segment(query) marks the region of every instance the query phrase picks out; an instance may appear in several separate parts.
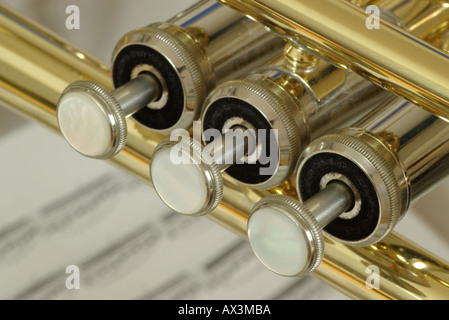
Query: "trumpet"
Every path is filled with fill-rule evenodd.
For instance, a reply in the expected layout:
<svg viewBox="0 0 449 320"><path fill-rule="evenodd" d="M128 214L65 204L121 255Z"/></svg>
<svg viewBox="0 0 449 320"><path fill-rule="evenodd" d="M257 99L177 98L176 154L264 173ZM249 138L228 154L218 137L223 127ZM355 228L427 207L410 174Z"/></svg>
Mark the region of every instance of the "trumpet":
<svg viewBox="0 0 449 320"><path fill-rule="evenodd" d="M364 299L445 299L449 297L449 264L394 232L394 228L414 202L447 176L447 122L449 118L449 98L447 74L449 63L447 22L449 7L444 1L296 0L257 1L249 0L200 1L174 18L131 31L121 38L113 52L113 69L3 6L1 20L0 48L5 54L0 56L0 96L3 103L62 134L77 152L90 158L105 159L154 187L163 201L176 211L189 215L203 215L250 242L260 261L275 273L291 276L310 274L353 298ZM216 159L202 158L207 145L216 152L225 148L224 140L219 139L203 144L194 139L195 120L201 120L200 141L208 128L222 133L237 128L247 135L244 143L232 147ZM180 147L179 139L185 139L188 159L197 151L201 164L167 167L173 147ZM371 265L380 265L382 287L366 288L365 269ZM274 170L264 176L257 174L263 166L260 156L265 153L274 156ZM252 133L262 129L276 133L274 142L265 145L262 138ZM187 184L175 190L165 180L171 171ZM181 133L174 142L168 135L177 130ZM196 180L194 197L190 193L192 177ZM49 82L35 76L37 72L45 73ZM286 243L293 238L297 246L284 245L283 236ZM245 162L242 167L233 163L237 158ZM374 16L370 9L379 9L380 16ZM256 163L248 163L253 152Z"/></svg>

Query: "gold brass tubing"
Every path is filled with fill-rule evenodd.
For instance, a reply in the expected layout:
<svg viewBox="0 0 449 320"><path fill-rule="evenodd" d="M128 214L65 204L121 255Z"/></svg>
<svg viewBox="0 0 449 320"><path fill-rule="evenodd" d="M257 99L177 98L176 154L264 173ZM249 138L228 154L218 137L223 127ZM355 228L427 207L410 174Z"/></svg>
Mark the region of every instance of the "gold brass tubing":
<svg viewBox="0 0 449 320"><path fill-rule="evenodd" d="M416 299L445 300L449 298L449 271L448 264L443 262L438 258L421 249L416 245L395 234L390 234L387 238L376 244L366 247L347 247L342 244L326 239L326 259L324 264L318 268L318 277L337 286L341 291L348 290L347 294L351 296L355 293L362 295L369 294L370 298L391 299L412 300ZM374 288L370 290L366 288L366 280L369 274L366 269L371 266L375 266L379 268L382 277L379 282L379 289Z"/></svg>
<svg viewBox="0 0 449 320"><path fill-rule="evenodd" d="M300 0L219 0L231 7L252 17L265 25L275 32L298 46L302 46L333 62L341 67L351 70L392 92L443 118L449 119L449 80L447 76L449 69L449 55L427 44L422 40L404 31L399 27L381 20L379 29L367 29L366 24L369 15L359 7L344 0L322 0L318 1Z"/></svg>
<svg viewBox="0 0 449 320"><path fill-rule="evenodd" d="M437 37L441 29L447 29L447 25L449 24L449 6L442 0L357 0L347 0L363 8L370 5L374 5L378 6L384 10L394 18L399 20L401 27L404 27L414 35L431 43L432 38Z"/></svg>
<svg viewBox="0 0 449 320"><path fill-rule="evenodd" d="M85 53L73 47L50 32L34 25L22 16L12 12L0 5L1 12L0 17L0 61L1 100L7 104L15 105L22 113L28 114L32 117L43 122L53 128L57 125L55 116L56 112L55 108L56 102L59 98L62 89L70 82L77 79L94 79L106 84L106 86L111 87L110 73L107 66L89 56ZM34 106L39 106L39 111Z"/></svg>
<svg viewBox="0 0 449 320"><path fill-rule="evenodd" d="M0 23L0 101L19 113L24 114L58 131L55 113L56 103L65 86L79 79L92 79L107 87L112 89L108 68L52 34L6 8L1 6ZM353 298L362 299L449 299L449 268L448 264L410 242L392 233L381 243L369 248L354 248L330 241L326 245L326 258L314 275ZM240 186L225 175L224 202L209 216L212 220L246 239L246 225L250 209L253 204L269 193L268 191L257 191ZM127 147L110 162L150 184L148 176L149 160L154 149L164 136L149 132L130 120ZM367 276L365 268L370 264L379 265L381 270L380 289L367 290L365 283ZM292 195L296 192L288 181L278 188L269 192Z"/></svg>

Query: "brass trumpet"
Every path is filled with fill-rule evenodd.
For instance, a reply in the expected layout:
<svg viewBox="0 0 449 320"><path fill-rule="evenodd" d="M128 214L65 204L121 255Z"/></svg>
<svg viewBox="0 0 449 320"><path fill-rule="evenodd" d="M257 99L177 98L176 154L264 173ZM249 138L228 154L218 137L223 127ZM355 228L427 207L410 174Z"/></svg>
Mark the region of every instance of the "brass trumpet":
<svg viewBox="0 0 449 320"><path fill-rule="evenodd" d="M296 99L305 101L303 87L326 83L325 96L340 87L333 82L333 77L317 79L310 76L313 71L301 69L301 64L317 59L356 78L355 83L368 83L380 94L384 94L388 105L397 95L438 118L449 120L449 83L445 76L449 70L449 54L445 51L447 44L447 22L449 7L445 1L367 1L327 0L313 1L299 0L253 1L249 0L222 0L218 2L270 29L264 36L274 40L266 47L266 40L247 51L253 53L255 48L270 48L271 57L263 49L265 60L260 65L280 65L272 61L279 54L290 62L290 74L277 82ZM70 83L85 79L102 85L106 91L110 92L132 79L112 81L111 70L93 58L7 8L2 8L0 42L0 68L1 72L0 95L2 102L56 130L61 129L57 117L57 106L61 95ZM362 247L325 237L326 245L322 264L311 274L354 298L383 299L445 299L449 297L449 264L388 229L388 233L371 243L364 243ZM258 201L274 194L298 198L295 175L292 168L284 181L267 189L254 187L229 175L223 175L222 199L207 217L246 239L249 215ZM126 119L126 143L106 154L110 161L151 185L152 181L148 173L153 152L166 137L166 132L145 124L143 118ZM208 36L212 31L195 27L187 34L203 57L203 63L195 67L211 77L210 70L216 68L223 72L215 80L205 79L198 85L192 83L197 79L193 76L186 94L193 101L184 105L182 128L188 128L191 121L200 117L199 109L209 93L220 83L240 77L256 67L248 64L237 71L225 68L227 62L220 59L220 50L207 50ZM379 289L368 289L365 285L365 268L374 263L382 264L382 285ZM115 57L134 44L146 43L146 28L132 32L121 40L115 52ZM144 63L139 63L139 69L131 68L129 78L136 78L139 73L152 72L161 88L150 100L169 94L166 81ZM312 141L340 127L351 127L357 123L353 116L334 126L329 125L325 133L317 129L317 135L304 140L304 148ZM375 30L365 27L371 14L364 9L373 4L389 15L382 15ZM432 159L432 150L425 150L430 165L426 167L433 184L444 173ZM393 129L393 135L382 136L392 150L402 150L396 137L403 138ZM368 113L378 105L372 105L372 109L357 115L358 124L366 130L372 122L360 118L374 116ZM345 103L317 108L318 115L333 116L332 111ZM421 179L416 193L421 194L427 187L424 175L415 174ZM42 71L55 81L44 81L33 75ZM147 99L134 112L150 106L152 102ZM330 123L317 116L316 126ZM259 69L266 78L273 75L265 69ZM401 182L401 188L407 188L407 176ZM188 21L181 14L179 26ZM299 75L302 80L299 86L295 80ZM164 25L155 28L173 30ZM350 111L351 104L346 104L346 112ZM183 64L177 71L188 69ZM438 157L435 161L444 161L444 157ZM121 140L114 135L111 141ZM187 36L176 28L176 33ZM286 42L289 49L282 51ZM195 90L202 92L195 97ZM254 79L254 73L247 78ZM404 282L409 285L397 285Z"/></svg>

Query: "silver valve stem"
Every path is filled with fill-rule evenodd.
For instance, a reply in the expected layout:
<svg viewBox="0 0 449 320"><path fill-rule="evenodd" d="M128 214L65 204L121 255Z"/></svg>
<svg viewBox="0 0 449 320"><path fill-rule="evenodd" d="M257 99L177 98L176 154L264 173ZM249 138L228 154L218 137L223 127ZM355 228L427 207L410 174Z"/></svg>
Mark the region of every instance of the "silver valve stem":
<svg viewBox="0 0 449 320"><path fill-rule="evenodd" d="M264 198L255 205L249 218L247 229L248 238L255 255L267 268L276 273L285 276L304 276L316 269L321 262L324 254L324 239L321 231L326 225L354 206L354 196L352 191L345 183L338 181L332 181L324 189L302 204L292 198L281 195L275 195Z"/></svg>
<svg viewBox="0 0 449 320"><path fill-rule="evenodd" d="M222 139L216 139L204 147L196 140L183 138L180 142L167 140L162 141L154 151L150 166L150 174L154 188L161 199L168 207L181 214L195 216L202 216L214 210L222 200L223 188L223 182L222 173L232 165L239 162L245 156L254 152L256 140L254 135L241 127L235 127L223 134Z"/></svg>
<svg viewBox="0 0 449 320"><path fill-rule="evenodd" d="M77 81L69 85L63 92L58 102L57 109L57 117L61 133L73 148L84 156L97 159L107 159L113 157L122 150L125 145L127 136L127 129L126 118L143 108L151 102L157 100L161 93L161 87L158 81L149 73L142 73L134 79L111 92L95 82L84 80Z"/></svg>

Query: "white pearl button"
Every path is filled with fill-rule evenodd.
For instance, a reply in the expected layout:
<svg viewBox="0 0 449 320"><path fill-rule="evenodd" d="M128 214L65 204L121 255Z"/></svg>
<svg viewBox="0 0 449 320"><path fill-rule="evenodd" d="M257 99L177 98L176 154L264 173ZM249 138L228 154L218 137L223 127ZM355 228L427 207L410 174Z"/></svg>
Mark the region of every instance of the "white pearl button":
<svg viewBox="0 0 449 320"><path fill-rule="evenodd" d="M58 122L62 133L71 146L79 152L86 156L95 157L103 154L111 147L112 141L112 131L110 126L110 122L106 114L103 110L101 103L91 96L84 93L74 92L69 92L61 98L58 107Z"/></svg>
<svg viewBox="0 0 449 320"><path fill-rule="evenodd" d="M254 212L251 216L248 222L248 238L254 252L258 259L268 268L274 272L286 276L295 276L303 272L310 262L311 251L307 236L301 228L289 217L285 214L273 208L264 207Z"/></svg>
<svg viewBox="0 0 449 320"><path fill-rule="evenodd" d="M202 170L195 163L185 164L174 164L170 157L171 152L170 149L164 149L157 153L157 155L152 159L151 168L152 182L160 198L170 207L177 212L188 215L193 215L203 210L209 199L209 195L207 187L206 178Z"/></svg>

